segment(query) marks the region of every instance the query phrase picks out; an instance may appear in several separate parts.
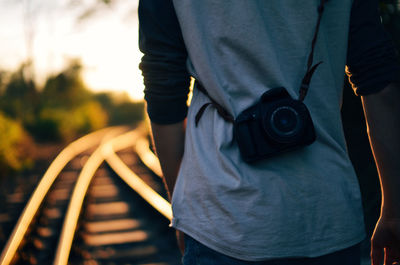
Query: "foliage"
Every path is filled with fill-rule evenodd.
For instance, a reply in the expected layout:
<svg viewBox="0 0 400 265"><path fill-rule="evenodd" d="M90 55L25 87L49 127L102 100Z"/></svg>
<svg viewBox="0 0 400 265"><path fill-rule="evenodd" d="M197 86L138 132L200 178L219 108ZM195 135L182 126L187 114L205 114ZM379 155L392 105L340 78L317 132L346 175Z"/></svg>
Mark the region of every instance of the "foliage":
<svg viewBox="0 0 400 265"><path fill-rule="evenodd" d="M10 118L0 112L0 176L4 176L11 171L15 170L19 170L29 166L33 163L29 158L30 152L32 152L33 145L31 139L20 124L14 121Z"/></svg>
<svg viewBox="0 0 400 265"><path fill-rule="evenodd" d="M145 115L144 110L145 109L143 101L139 102L132 102L126 94L118 95L107 93L100 93L95 95L95 99L106 109L109 116L109 125L120 125L124 124L127 125L131 125L135 122L143 120Z"/></svg>
<svg viewBox="0 0 400 265"><path fill-rule="evenodd" d="M82 135L104 127L108 125L127 124L132 125L144 118L143 103L137 103L131 102L127 95L117 96L107 93L95 94L88 90L81 77L82 67L79 61L74 60L61 72L49 77L42 88L37 88L36 84L29 78L29 72L26 65L22 65L15 73L0 71L0 174L25 168L31 162L28 158L32 152L27 152L34 148L32 138L40 142L59 142L66 143Z"/></svg>
<svg viewBox="0 0 400 265"><path fill-rule="evenodd" d="M44 141L61 141L65 142L70 141L79 135L84 134L103 127L107 125L108 116L106 112L99 103L94 101L94 95L88 90L81 77L81 73L82 67L79 61L73 60L65 70L58 74L48 78L40 94L40 106L37 112L35 123L28 127L30 132L34 135L37 140Z"/></svg>
<svg viewBox="0 0 400 265"><path fill-rule="evenodd" d="M108 115L102 106L94 100L94 95L88 90L81 77L82 66L78 60L73 60L67 68L56 75L49 77L44 86L40 94L39 106L36 115L35 123L26 126L38 141L60 141L67 142L81 135L103 127L107 125Z"/></svg>
<svg viewBox="0 0 400 265"><path fill-rule="evenodd" d="M23 64L15 73L10 74L10 77L8 81L4 86L0 100L0 108L4 113L10 117L19 121L25 125L34 122L35 115L38 101L38 93L35 85L33 81L27 80L26 75L26 71L27 65ZM5 73L2 74L5 76Z"/></svg>
<svg viewBox="0 0 400 265"><path fill-rule="evenodd" d="M46 82L43 89L41 93L41 104L48 107L56 108L60 106L67 108L74 108L81 105L90 100L91 96L92 96L83 81L81 75L82 68L81 63L77 60L72 60L67 68L60 73L54 76L50 76Z"/></svg>
<svg viewBox="0 0 400 265"><path fill-rule="evenodd" d="M41 110L36 123L32 130L39 140L44 141L60 141L67 142L72 140L78 136L102 128L106 126L108 117L105 111L98 102L90 101L74 109L60 108L52 108L48 107Z"/></svg>

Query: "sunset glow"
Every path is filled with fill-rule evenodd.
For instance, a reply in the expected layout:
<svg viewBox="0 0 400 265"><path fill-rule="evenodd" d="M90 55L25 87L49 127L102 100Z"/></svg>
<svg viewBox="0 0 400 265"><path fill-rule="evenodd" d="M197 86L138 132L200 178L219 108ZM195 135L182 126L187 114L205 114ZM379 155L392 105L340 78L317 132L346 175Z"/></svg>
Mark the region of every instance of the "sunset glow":
<svg viewBox="0 0 400 265"><path fill-rule="evenodd" d="M39 83L43 83L48 75L60 71L70 59L80 59L84 67L83 77L88 87L95 91L110 91L127 92L132 99L139 100L143 98L143 87L141 74L137 66L142 54L138 51L137 14L137 1L116 1L112 6L101 6L91 15L84 19L80 19L86 7L94 6L95 1L85 0L79 1L79 5L73 3L78 1L63 0L51 1L37 0L7 1L0 2L0 37L2 41L0 45L0 55L2 59L0 66L1 70L12 71L18 68L20 64L28 58L30 52L34 62L35 77ZM30 33L32 40L30 47L27 38Z"/></svg>

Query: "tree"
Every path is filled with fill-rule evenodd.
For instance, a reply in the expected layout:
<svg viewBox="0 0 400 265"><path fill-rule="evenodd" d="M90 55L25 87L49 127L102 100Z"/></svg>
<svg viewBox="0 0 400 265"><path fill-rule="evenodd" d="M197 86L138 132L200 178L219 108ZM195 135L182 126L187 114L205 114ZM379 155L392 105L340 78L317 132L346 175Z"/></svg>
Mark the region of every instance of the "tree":
<svg viewBox="0 0 400 265"><path fill-rule="evenodd" d="M0 95L0 108L6 114L12 118L19 120L22 124L27 125L31 124L34 120L37 110L38 96L38 92L36 88L35 84L32 79L26 77L26 70L28 65L24 64L14 73L12 73L10 79L6 85L5 83L3 91Z"/></svg>
<svg viewBox="0 0 400 265"><path fill-rule="evenodd" d="M91 94L84 83L81 76L82 66L79 60L72 60L65 70L58 74L54 76L49 77L44 86L43 90L41 94L41 99L42 105L50 107L61 107L70 108L78 106L87 101L90 100L90 96Z"/></svg>

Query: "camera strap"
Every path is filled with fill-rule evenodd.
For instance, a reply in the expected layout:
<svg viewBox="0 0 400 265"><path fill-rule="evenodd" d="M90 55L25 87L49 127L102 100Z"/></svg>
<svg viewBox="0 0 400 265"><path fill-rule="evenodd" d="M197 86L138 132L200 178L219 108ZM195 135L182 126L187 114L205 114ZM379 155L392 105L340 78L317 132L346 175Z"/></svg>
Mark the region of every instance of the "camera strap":
<svg viewBox="0 0 400 265"><path fill-rule="evenodd" d="M199 121L207 107L211 105L212 106L216 109L219 115L226 121L232 123L234 123L234 117L222 106L211 97L206 90L200 83L196 81L196 85L199 90L209 98L211 102L206 103L200 108L195 117L195 123L197 127L197 125Z"/></svg>
<svg viewBox="0 0 400 265"><path fill-rule="evenodd" d="M318 66L323 62L321 61L313 65L314 53L320 26L325 4L328 0L320 0L320 4L318 7L318 18L316 27L312 41L310 55L309 53L307 64L307 70L305 76L303 77L299 92L299 101L303 101L307 94L311 81L313 75ZM200 108L195 117L195 125L197 126L198 123L207 107L212 106L216 109L219 115L227 122L234 123L235 119L227 110L211 97L205 88L196 80L196 84L197 89L207 96L210 100L210 102L206 103Z"/></svg>
<svg viewBox="0 0 400 265"><path fill-rule="evenodd" d="M320 4L318 8L318 18L315 32L313 38L311 47L311 51L308 58L307 67L307 71L302 81L299 93L299 101L303 101L305 97L307 94L311 80L312 77L316 69L322 62L322 61L318 62L317 64L313 65L313 60L315 49L321 21L323 12L324 11L325 3L328 0L321 0Z"/></svg>

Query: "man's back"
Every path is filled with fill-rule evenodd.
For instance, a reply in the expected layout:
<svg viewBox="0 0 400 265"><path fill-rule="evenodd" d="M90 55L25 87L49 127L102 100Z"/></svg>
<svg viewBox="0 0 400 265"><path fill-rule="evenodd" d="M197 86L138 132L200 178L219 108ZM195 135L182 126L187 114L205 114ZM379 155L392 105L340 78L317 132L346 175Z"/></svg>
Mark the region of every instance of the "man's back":
<svg viewBox="0 0 400 265"><path fill-rule="evenodd" d="M210 99L195 88L187 118L184 156L180 168L172 199L174 214L173 226L209 247L230 256L247 260L260 260L283 257L318 256L354 245L363 239L364 231L359 188L351 163L347 155L340 117L341 94L346 60L351 7L352 0L327 1L323 16L315 53L315 62L323 61L313 76L308 94L304 102L310 111L317 134L316 142L307 147L252 164L245 163L241 158L236 141L233 137L232 124L224 120L212 106L207 108L196 127L195 116ZM319 1L298 2L294 0L274 1L217 1L173 0L182 33L184 45L188 55L187 65L189 73L204 86L212 98L224 107L235 117L245 109L255 104L264 92L277 87L284 87L293 98L298 98L300 85L307 68L307 57L311 48L311 42L317 22ZM149 86L146 95L149 102L163 91ZM144 58L141 68L146 69L154 60ZM158 119L157 114L150 112L150 118ZM179 28L164 31L176 32ZM142 8L147 8L143 1Z"/></svg>
<svg viewBox="0 0 400 265"><path fill-rule="evenodd" d="M196 89L189 110L186 136L185 153L173 197L174 213L173 225L208 246L228 255L254 260L298 255L315 256L353 245L364 237L360 196L355 175L347 155L340 120L340 105L346 55L347 38L351 1L331 1L326 4L316 48L315 61L325 61L314 75L305 103L310 110L317 133L317 141L308 147L254 164L249 165L241 159L232 131L232 124L225 122L213 108L207 108L197 127L194 123L194 117L204 103L210 100ZM189 56L189 72L203 84L212 97L226 107L234 116L255 103L264 92L275 87L284 86L293 98L297 98L301 82L307 67L307 60L318 17L317 7L320 1L311 1L300 4L296 1L188 1L176 0L175 6Z"/></svg>

